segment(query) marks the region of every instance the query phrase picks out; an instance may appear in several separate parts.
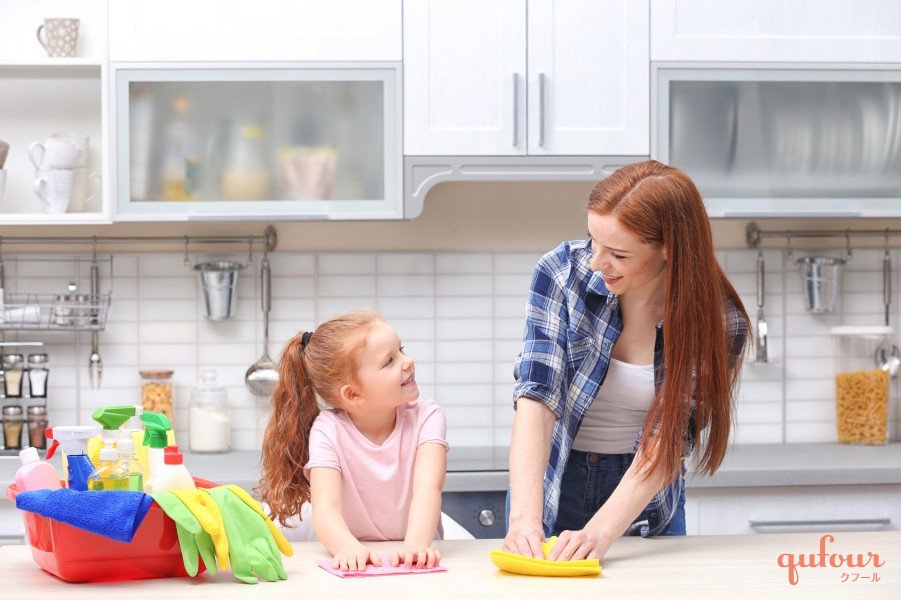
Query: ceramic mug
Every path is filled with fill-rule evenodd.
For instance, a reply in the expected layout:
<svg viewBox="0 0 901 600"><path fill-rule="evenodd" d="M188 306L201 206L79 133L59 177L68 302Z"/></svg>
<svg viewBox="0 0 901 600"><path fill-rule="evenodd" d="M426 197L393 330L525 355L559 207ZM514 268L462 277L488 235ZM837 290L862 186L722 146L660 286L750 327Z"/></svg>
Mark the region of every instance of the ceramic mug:
<svg viewBox="0 0 901 600"><path fill-rule="evenodd" d="M101 191L101 175L97 173L88 174L88 169L81 167L74 170L72 193L67 212L84 212L87 206ZM96 186L90 193L89 190L93 181L96 181Z"/></svg>
<svg viewBox="0 0 901 600"><path fill-rule="evenodd" d="M36 170L33 186L36 194L40 199L46 214L59 214L67 212L72 195L74 179L74 169L54 169L50 170Z"/></svg>
<svg viewBox="0 0 901 600"><path fill-rule="evenodd" d="M77 147L49 136L44 142L34 142L29 145L28 152L29 158L37 170L70 169L77 167L81 157L81 152Z"/></svg>
<svg viewBox="0 0 901 600"><path fill-rule="evenodd" d="M37 39L47 52L49 57L74 57L76 52L79 24L79 18L48 18L37 28ZM44 30L45 36L41 35Z"/></svg>

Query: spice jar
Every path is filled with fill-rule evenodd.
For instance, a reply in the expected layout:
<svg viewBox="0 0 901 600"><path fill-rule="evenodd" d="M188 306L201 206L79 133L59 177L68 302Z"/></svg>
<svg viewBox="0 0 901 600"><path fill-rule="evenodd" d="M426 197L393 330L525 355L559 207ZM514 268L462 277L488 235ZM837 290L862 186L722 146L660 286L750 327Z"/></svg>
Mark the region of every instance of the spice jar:
<svg viewBox="0 0 901 600"><path fill-rule="evenodd" d="M139 370L142 380L141 395L142 410L163 413L168 417L174 430L173 386L172 381L173 370Z"/></svg>
<svg viewBox="0 0 901 600"><path fill-rule="evenodd" d="M9 398L18 398L22 397L22 381L24 372L23 355L19 354L5 354L2 358L2 362L5 375L4 388L5 386L5 396Z"/></svg>
<svg viewBox="0 0 901 600"><path fill-rule="evenodd" d="M39 398L47 398L47 381L49 372L48 357L46 353L28 354L28 371L29 391L30 397Z"/></svg>
<svg viewBox="0 0 901 600"><path fill-rule="evenodd" d="M29 435L29 445L35 448L42 449L46 448L45 430L48 424L47 411L45 406L41 405L32 405L27 407L27 419Z"/></svg>
<svg viewBox="0 0 901 600"><path fill-rule="evenodd" d="M23 410L21 406L15 405L5 405L2 410L2 415L4 438L4 448L9 449L22 449Z"/></svg>
<svg viewBox="0 0 901 600"><path fill-rule="evenodd" d="M202 453L223 453L229 451L230 439L230 423L227 406L227 391L218 385L216 380L217 376L216 372L212 370L205 370L202 374L202 380L199 386L192 391L189 413L189 445L191 452Z"/></svg>

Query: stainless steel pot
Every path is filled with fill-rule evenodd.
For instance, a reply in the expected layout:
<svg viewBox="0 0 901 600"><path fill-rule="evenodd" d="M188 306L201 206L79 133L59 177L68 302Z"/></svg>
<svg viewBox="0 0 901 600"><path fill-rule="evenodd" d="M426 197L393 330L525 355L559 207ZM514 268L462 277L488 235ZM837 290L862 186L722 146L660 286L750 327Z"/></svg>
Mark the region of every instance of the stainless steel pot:
<svg viewBox="0 0 901 600"><path fill-rule="evenodd" d="M846 260L832 257L815 256L797 259L800 269L805 307L806 311L816 313L829 313L834 312L840 283L841 273Z"/></svg>

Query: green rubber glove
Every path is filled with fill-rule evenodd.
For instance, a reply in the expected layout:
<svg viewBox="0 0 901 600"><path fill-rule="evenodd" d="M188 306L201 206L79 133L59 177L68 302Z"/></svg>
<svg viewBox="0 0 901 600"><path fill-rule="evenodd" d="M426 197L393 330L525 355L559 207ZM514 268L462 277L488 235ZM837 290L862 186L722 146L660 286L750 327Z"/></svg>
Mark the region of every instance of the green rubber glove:
<svg viewBox="0 0 901 600"><path fill-rule="evenodd" d="M257 576L270 582L288 578L283 566L279 549L263 517L225 486L221 486L207 490L220 509L228 538L229 557L233 575L242 582L253 584L258 582Z"/></svg>
<svg viewBox="0 0 901 600"><path fill-rule="evenodd" d="M202 528L212 539L219 567L224 570L229 568L229 555L227 534L223 522L222 516L218 507L205 489L190 489L188 490L172 490L172 492L196 518Z"/></svg>
<svg viewBox="0 0 901 600"><path fill-rule="evenodd" d="M211 574L217 574L217 568L213 542L209 534L204 531L197 519L177 497L171 491L163 491L151 494L152 498L175 523L185 569L189 576L196 576L199 569L198 556L203 559L204 565Z"/></svg>

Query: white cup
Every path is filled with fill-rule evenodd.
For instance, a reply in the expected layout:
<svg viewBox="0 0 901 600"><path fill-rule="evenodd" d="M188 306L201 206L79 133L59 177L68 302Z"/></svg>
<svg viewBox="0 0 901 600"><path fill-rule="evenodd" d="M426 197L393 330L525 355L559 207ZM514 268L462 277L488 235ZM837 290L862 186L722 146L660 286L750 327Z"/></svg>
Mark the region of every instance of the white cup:
<svg viewBox="0 0 901 600"><path fill-rule="evenodd" d="M75 168L82 167L87 167L89 148L89 135L72 132L61 132L50 135L48 139L56 140L67 144L77 149L79 153L78 158L74 166Z"/></svg>
<svg viewBox="0 0 901 600"><path fill-rule="evenodd" d="M74 169L72 192L71 199L68 208L68 212L72 213L77 212L84 212L87 206L101 191L101 175L97 173L88 174L88 170L82 167ZM95 181L96 183L93 190L89 191Z"/></svg>
<svg viewBox="0 0 901 600"><path fill-rule="evenodd" d="M28 154L31 161L38 170L72 169L77 166L80 158L80 149L64 141L49 137L43 142L34 142L29 145Z"/></svg>
<svg viewBox="0 0 901 600"><path fill-rule="evenodd" d="M74 177L74 169L56 169L54 170L39 170L35 172L34 191L41 201L46 214L58 214L65 213L68 208L72 196Z"/></svg>

